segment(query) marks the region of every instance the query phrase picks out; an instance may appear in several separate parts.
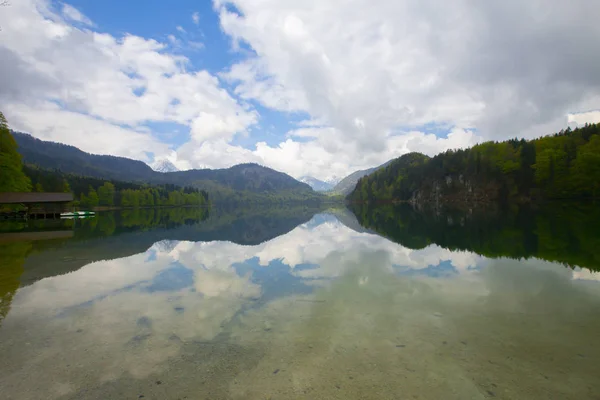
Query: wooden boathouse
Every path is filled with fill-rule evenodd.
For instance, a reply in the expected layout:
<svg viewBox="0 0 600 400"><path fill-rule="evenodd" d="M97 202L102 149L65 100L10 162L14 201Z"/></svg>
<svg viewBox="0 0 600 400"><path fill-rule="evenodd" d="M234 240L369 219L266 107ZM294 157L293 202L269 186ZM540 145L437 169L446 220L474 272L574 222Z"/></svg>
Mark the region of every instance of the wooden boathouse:
<svg viewBox="0 0 600 400"><path fill-rule="evenodd" d="M26 210L0 213L0 219L27 218L39 219L54 218L60 218L61 213L67 211L67 205L74 200L73 193L67 193L21 192L4 192L0 194L0 205L23 205Z"/></svg>

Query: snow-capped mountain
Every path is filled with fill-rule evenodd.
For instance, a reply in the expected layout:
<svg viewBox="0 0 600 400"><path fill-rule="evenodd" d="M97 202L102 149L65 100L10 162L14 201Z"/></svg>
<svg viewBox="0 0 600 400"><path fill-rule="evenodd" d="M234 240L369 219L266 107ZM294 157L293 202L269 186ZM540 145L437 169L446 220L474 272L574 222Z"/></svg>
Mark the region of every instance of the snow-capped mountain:
<svg viewBox="0 0 600 400"><path fill-rule="evenodd" d="M337 176L334 176L328 179L325 179L324 182L325 182L333 186L334 186L342 179Z"/></svg>
<svg viewBox="0 0 600 400"><path fill-rule="evenodd" d="M163 160L158 160L154 162L151 166L152 169L158 172L174 172L179 171L177 167L167 159L161 159Z"/></svg>
<svg viewBox="0 0 600 400"><path fill-rule="evenodd" d="M298 179L298 180L309 185L313 190L318 191L328 191L330 190L336 185L330 182L323 181L310 176L304 176Z"/></svg>

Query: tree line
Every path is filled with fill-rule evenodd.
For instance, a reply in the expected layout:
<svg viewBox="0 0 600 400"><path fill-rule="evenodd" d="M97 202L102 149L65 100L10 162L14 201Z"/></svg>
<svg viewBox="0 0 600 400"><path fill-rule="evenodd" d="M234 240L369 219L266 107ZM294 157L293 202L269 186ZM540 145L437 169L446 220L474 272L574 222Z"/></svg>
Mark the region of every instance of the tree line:
<svg viewBox="0 0 600 400"><path fill-rule="evenodd" d="M553 135L532 140L516 139L500 142L486 142L467 149L445 151L431 158L419 153L410 153L402 156L381 169L359 180L354 190L347 198L352 201L359 202L390 200L425 202L433 200L449 201L498 200L506 201L540 199L597 198L600 194L600 124L588 124L573 130L569 128Z"/></svg>
<svg viewBox="0 0 600 400"><path fill-rule="evenodd" d="M75 199L73 206L87 207L91 208L100 206L107 207L124 207L129 208L163 206L206 205L209 201L207 192L191 187L180 187L171 184L161 185L143 185L134 183L117 181L110 181L94 178L61 173L60 171L50 171L37 168L35 166L25 165L23 170L30 181L34 190L40 192L73 192Z"/></svg>

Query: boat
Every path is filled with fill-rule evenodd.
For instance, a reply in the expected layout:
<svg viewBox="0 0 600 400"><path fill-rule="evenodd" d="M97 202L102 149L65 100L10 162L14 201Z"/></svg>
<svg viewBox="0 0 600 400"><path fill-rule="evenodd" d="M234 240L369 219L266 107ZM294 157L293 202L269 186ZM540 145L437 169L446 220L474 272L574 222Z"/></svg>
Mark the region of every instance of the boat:
<svg viewBox="0 0 600 400"><path fill-rule="evenodd" d="M60 214L62 219L63 218L76 218L89 217L93 217L95 216L95 212L91 211L75 211L73 212L65 212Z"/></svg>

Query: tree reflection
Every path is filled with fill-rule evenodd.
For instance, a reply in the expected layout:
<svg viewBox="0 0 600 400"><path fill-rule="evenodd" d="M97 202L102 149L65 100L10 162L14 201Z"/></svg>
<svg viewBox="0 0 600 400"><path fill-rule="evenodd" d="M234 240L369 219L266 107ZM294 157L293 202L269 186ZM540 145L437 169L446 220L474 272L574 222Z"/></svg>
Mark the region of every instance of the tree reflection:
<svg viewBox="0 0 600 400"><path fill-rule="evenodd" d="M350 205L362 226L375 231L385 237L411 249L420 249L434 243L451 250L465 250L489 257L508 257L517 259L534 257L550 261L562 263L571 267L579 266L600 272L600 254L597 250L600 245L600 232L597 228L600 223L600 209L591 204L551 203L539 208L524 206L501 210L417 210L408 204L396 205Z"/></svg>

